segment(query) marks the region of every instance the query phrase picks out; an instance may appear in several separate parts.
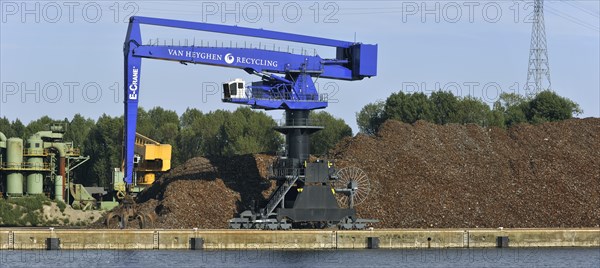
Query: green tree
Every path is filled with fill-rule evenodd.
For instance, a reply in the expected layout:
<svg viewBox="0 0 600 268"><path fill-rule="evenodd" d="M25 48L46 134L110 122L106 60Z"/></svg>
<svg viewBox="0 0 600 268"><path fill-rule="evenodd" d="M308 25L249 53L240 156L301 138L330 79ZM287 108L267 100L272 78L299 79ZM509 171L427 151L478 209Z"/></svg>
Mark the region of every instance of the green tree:
<svg viewBox="0 0 600 268"><path fill-rule="evenodd" d="M44 116L36 120L30 122L27 126L25 130L25 137L23 138L28 138L32 135L40 131L45 131L49 130L49 125L56 122L56 120L54 120L47 116Z"/></svg>
<svg viewBox="0 0 600 268"><path fill-rule="evenodd" d="M468 96L461 99L458 104L458 109L456 115L456 123L467 124L471 123L483 126L488 126L489 123L488 118L490 111L490 107L485 103L479 99L472 97Z"/></svg>
<svg viewBox="0 0 600 268"><path fill-rule="evenodd" d="M339 142L342 138L352 136L352 129L347 125L343 119L336 118L324 111L319 112L311 112L310 117L314 122L318 122L318 124L324 126L324 129L311 135L310 141L311 154L321 155L325 154Z"/></svg>
<svg viewBox="0 0 600 268"><path fill-rule="evenodd" d="M180 161L184 161L192 157L201 155L210 156L216 156L242 154L265 152L275 152L282 143L282 136L274 130L275 121L263 112L254 111L247 107L240 107L234 112L219 110L205 114L195 109L188 109L181 117L181 130L177 140L181 151Z"/></svg>
<svg viewBox="0 0 600 268"><path fill-rule="evenodd" d="M73 119L68 123L67 129L64 136L64 140L73 142L74 146L80 149L82 154L85 154L86 152L84 144L88 137L90 131L96 124L94 120L83 117L80 113L74 115Z"/></svg>
<svg viewBox="0 0 600 268"><path fill-rule="evenodd" d="M194 108L187 108L185 112L181 115L180 120L181 129L189 127L197 120L203 116L202 112Z"/></svg>
<svg viewBox="0 0 600 268"><path fill-rule="evenodd" d="M95 185L108 186L112 179L111 169L122 166L122 141L123 117L114 118L104 114L97 121L95 126L89 131L88 138L85 140L84 145L86 152L92 159L83 165L86 167L80 169L84 170L83 180L80 182L86 185Z"/></svg>
<svg viewBox="0 0 600 268"><path fill-rule="evenodd" d="M13 137L26 138L27 130L26 126L18 119L15 119L11 124L11 128L13 131Z"/></svg>
<svg viewBox="0 0 600 268"><path fill-rule="evenodd" d="M137 117L136 122L136 132L148 137L151 138L151 134L153 134L149 132L153 131L154 125L151 118L150 117L149 113L142 107L138 107Z"/></svg>
<svg viewBox="0 0 600 268"><path fill-rule="evenodd" d="M148 129L142 129L138 128L139 133L163 144L168 144L172 145L172 155L174 156L179 154L179 147L177 146L177 138L180 132L180 126L179 117L175 111L171 110L166 110L160 107L155 107L146 112L146 120L145 125L151 127ZM172 157L172 167L180 163L176 157Z"/></svg>
<svg viewBox="0 0 600 268"><path fill-rule="evenodd" d="M431 117L431 104L425 94L421 93L406 94L402 92L394 93L386 100L384 108L385 117L389 119L394 119L409 123L413 123L419 120L425 120L430 121Z"/></svg>
<svg viewBox="0 0 600 268"><path fill-rule="evenodd" d="M276 125L275 121L263 112L255 111L247 107L240 107L228 116L223 125L221 130L222 134L218 137L224 140L219 143L224 145L223 153L226 155L243 154L265 152L275 152L279 147L282 141L281 136L273 129Z"/></svg>
<svg viewBox="0 0 600 268"><path fill-rule="evenodd" d="M91 129L95 127L96 123L94 120L86 118L79 114L75 114L72 120L65 119L65 123L68 123L64 136L64 140L73 142L74 147L80 149L82 155L88 155L85 146L86 142L89 138L89 133ZM79 182L83 180L79 179L87 176L87 172L84 165L84 167L76 169L72 177L74 181ZM93 161L96 159L92 159L89 161Z"/></svg>
<svg viewBox="0 0 600 268"><path fill-rule="evenodd" d="M227 137L227 135L224 126L225 122L229 119L231 112L223 110L217 110L206 114L206 116L202 117L200 123L195 125L195 129L199 134L202 139L203 149L202 154L208 156L218 156L225 155L225 148L229 142L229 140L235 137Z"/></svg>
<svg viewBox="0 0 600 268"><path fill-rule="evenodd" d="M196 109L188 109L181 115L180 124L181 128L177 140L177 146L179 149L179 153L175 156L181 164L182 163L195 156L203 155L203 138L199 135L201 126L200 123L204 116L202 112Z"/></svg>
<svg viewBox="0 0 600 268"><path fill-rule="evenodd" d="M525 113L528 106L528 101L522 96L518 94L514 93L501 93L499 100L495 104L495 106L499 106L498 110L502 110L504 116L505 126L510 126L521 123L528 122Z"/></svg>
<svg viewBox="0 0 600 268"><path fill-rule="evenodd" d="M15 137L15 133L11 126L11 122L5 117L1 117L3 118L0 118L0 133L3 133L7 138L14 137Z"/></svg>
<svg viewBox="0 0 600 268"><path fill-rule="evenodd" d="M368 104L363 107L360 112L356 113L357 123L360 132L369 135L375 135L377 132L380 126L386 119L384 114L384 110L385 104L382 100L377 102Z"/></svg>
<svg viewBox="0 0 600 268"><path fill-rule="evenodd" d="M569 99L562 97L551 91L547 90L539 93L530 101L526 113L527 119L532 123L537 123L549 121L558 121L572 118L574 114L581 114L582 112L578 104L575 103Z"/></svg>
<svg viewBox="0 0 600 268"><path fill-rule="evenodd" d="M488 118L489 126L493 126L503 128L505 127L505 123L504 110L500 102L496 101L493 105L493 107L489 114Z"/></svg>
<svg viewBox="0 0 600 268"><path fill-rule="evenodd" d="M503 105L503 106L508 107L513 107L522 105L522 104L527 102L527 99L521 95L520 95L516 93L501 93L499 98Z"/></svg>
<svg viewBox="0 0 600 268"><path fill-rule="evenodd" d="M179 129L179 123L180 119L176 112L171 110L166 110L160 107L155 107L146 112L143 108L138 108L137 132L161 143L174 145Z"/></svg>
<svg viewBox="0 0 600 268"><path fill-rule="evenodd" d="M438 124L443 124L452 123L456 118L459 107L459 102L458 98L454 96L451 92L437 91L433 92L429 98L431 103L431 114L432 122Z"/></svg>

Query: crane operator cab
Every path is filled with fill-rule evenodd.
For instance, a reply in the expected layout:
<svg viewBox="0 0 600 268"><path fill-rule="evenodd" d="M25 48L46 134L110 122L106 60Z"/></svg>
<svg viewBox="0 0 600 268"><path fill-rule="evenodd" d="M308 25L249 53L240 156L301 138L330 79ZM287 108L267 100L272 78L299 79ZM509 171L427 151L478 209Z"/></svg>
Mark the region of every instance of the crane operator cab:
<svg viewBox="0 0 600 268"><path fill-rule="evenodd" d="M223 99L225 100L238 99L243 99L247 98L246 91L245 81L241 79L237 78L238 79L232 80L233 81L223 83Z"/></svg>

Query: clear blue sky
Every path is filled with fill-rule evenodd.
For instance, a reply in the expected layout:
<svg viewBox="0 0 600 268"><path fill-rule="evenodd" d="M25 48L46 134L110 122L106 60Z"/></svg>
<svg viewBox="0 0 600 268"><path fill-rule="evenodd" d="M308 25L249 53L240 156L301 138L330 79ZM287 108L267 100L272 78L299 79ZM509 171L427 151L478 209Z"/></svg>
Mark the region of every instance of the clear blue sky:
<svg viewBox="0 0 600 268"><path fill-rule="evenodd" d="M129 2L101 1L79 2L3 1L0 35L0 78L2 85L0 104L0 116L13 120L19 117L25 124L44 115L58 119L71 118L76 112L95 119L104 113L115 116L123 114L122 95L123 59L122 48L127 26L124 21L130 14L252 27L338 39L379 44L378 76L361 81L347 82L321 79L318 86L338 100L326 109L335 116L342 118L356 130L355 114L367 103L382 100L394 92L415 90L415 85L426 93L443 87L461 96L472 95L493 103L501 92L524 93L530 44L531 24L529 16L533 9L524 1L455 1L352 1L326 2L320 1L268 2L220 1L205 2L159 1ZM584 112L580 117L600 117L600 44L599 1L546 1L546 28L553 90L579 103ZM148 109L157 106L177 111L181 115L189 106L207 112L219 109L236 109L236 105L221 103L219 94L207 94L202 85L218 84L237 77L250 81L257 79L239 70L199 65L189 65L145 59L142 67L140 105ZM287 49L288 43L238 38L231 36L149 27L143 27L142 32L144 43L151 39L171 43L211 42L260 44ZM296 52L302 47L326 56L334 55L331 49L291 43ZM282 117L282 112L268 112L276 119Z"/></svg>

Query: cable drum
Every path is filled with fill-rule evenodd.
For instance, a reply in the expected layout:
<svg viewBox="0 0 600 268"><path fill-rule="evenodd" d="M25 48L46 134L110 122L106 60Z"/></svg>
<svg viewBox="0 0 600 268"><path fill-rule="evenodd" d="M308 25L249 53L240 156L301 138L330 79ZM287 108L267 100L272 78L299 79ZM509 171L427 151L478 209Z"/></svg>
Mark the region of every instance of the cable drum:
<svg viewBox="0 0 600 268"><path fill-rule="evenodd" d="M352 166L343 168L337 171L337 179L333 183L333 187L336 193L336 198L340 207L353 207L362 203L367 197L371 189L370 181L366 173L362 169Z"/></svg>

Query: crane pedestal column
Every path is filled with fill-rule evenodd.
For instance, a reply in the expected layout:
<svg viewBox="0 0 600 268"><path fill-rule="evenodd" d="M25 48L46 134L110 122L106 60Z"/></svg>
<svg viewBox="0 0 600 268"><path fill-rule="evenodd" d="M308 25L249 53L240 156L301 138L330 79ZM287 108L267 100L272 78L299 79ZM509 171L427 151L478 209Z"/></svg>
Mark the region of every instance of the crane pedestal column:
<svg viewBox="0 0 600 268"><path fill-rule="evenodd" d="M321 130L323 126L314 126L309 117L310 110L286 110L286 116L285 123L275 129L286 135L287 149L287 157L279 157L272 167L270 177L277 180L277 188L271 195L265 207L256 212L247 211L242 213L240 218L232 219L229 224L233 228L282 229L288 229L293 226L287 222L292 222L296 228L301 227L324 227L342 222L346 219L355 218L355 212L354 208L340 208L336 200L331 187L331 181L335 179L335 170L328 161L310 162L310 135L315 132Z"/></svg>
<svg viewBox="0 0 600 268"><path fill-rule="evenodd" d="M285 123L275 129L285 135L286 135L287 151L287 155L288 159L297 159L301 162L303 162L309 158L310 152L310 135L324 128L321 126L312 126L309 117L310 110L286 110L286 116Z"/></svg>

